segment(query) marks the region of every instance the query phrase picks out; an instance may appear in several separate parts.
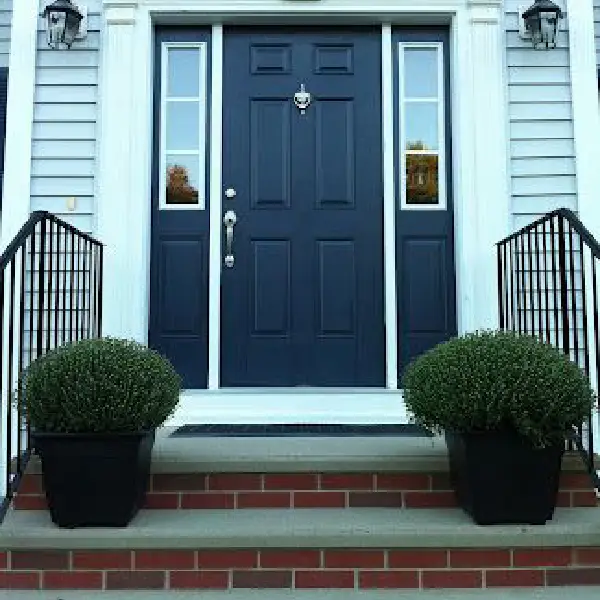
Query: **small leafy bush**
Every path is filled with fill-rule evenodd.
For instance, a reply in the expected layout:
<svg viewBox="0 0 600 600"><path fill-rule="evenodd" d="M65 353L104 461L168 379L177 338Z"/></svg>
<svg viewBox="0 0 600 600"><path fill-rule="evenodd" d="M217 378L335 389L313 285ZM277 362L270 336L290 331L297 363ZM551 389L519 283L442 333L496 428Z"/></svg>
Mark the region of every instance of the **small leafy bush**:
<svg viewBox="0 0 600 600"><path fill-rule="evenodd" d="M20 380L18 399L32 427L39 432L102 433L146 431L159 426L174 412L179 400L181 380L170 362L156 352L136 342L110 338L82 340L52 350L30 364Z"/></svg>
<svg viewBox="0 0 600 600"><path fill-rule="evenodd" d="M510 332L485 331L468 334L438 345L411 363L406 370L403 382L406 403L416 422L438 433L447 430L459 432L493 430L511 428L530 439L535 446L542 447L563 440L567 430L582 423L589 415L595 403L595 395L587 378L579 367L568 359L561 351L530 336L523 336Z"/></svg>

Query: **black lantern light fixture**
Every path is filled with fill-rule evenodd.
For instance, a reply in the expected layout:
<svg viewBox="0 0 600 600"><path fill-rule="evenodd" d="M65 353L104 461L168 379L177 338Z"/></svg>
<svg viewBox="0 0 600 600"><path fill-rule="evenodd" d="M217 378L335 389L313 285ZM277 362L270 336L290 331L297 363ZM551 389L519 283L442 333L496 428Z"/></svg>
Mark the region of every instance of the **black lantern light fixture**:
<svg viewBox="0 0 600 600"><path fill-rule="evenodd" d="M69 0L55 0L47 5L43 12L43 16L46 20L47 36L48 45L53 49L57 49L64 45L69 49L80 32L80 26L84 16L82 12Z"/></svg>
<svg viewBox="0 0 600 600"><path fill-rule="evenodd" d="M544 49L555 48L559 29L559 22L563 15L562 11L559 6L550 0L535 0L534 4L522 14L526 33L530 36L535 49Z"/></svg>

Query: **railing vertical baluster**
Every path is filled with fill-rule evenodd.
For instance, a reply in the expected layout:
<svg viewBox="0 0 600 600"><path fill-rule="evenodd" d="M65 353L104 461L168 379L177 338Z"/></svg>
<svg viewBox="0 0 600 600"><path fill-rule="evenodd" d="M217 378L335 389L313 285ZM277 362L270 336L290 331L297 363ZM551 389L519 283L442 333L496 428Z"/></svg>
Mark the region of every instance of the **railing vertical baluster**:
<svg viewBox="0 0 600 600"><path fill-rule="evenodd" d="M521 263L518 245L516 239L513 246L515 246L514 253L516 261L515 275L516 283L516 324L518 332L521 333L522 331L522 325L521 320L522 320L521 293Z"/></svg>
<svg viewBox="0 0 600 600"><path fill-rule="evenodd" d="M555 345L560 348L560 313L559 315L560 307L560 291L558 285L557 276L556 255L557 251L555 243L556 241L556 233L554 227L554 217L550 223L551 236L552 242L552 274L554 319L555 331Z"/></svg>
<svg viewBox="0 0 600 600"><path fill-rule="evenodd" d="M43 330L44 324L43 320L45 287L45 269L46 247L46 219L40 222L40 244L38 280L38 296L37 309L38 313L37 318L37 341L36 356L38 357L43 354Z"/></svg>
<svg viewBox="0 0 600 600"><path fill-rule="evenodd" d="M27 248L27 238L21 247L20 275L19 306L19 327L18 356L17 373L19 378L24 368L25 307L26 268L27 260L26 256ZM22 431L23 419L21 403L17 403L17 418L19 435L17 441L17 453L16 468L17 474L21 472L23 467L22 463L23 459Z"/></svg>
<svg viewBox="0 0 600 600"><path fill-rule="evenodd" d="M57 223L56 228L56 268L53 274L56 282L55 293L55 300L53 308L54 314L54 346L55 348L59 346L59 327L60 305L61 294L60 285L60 267L61 245L61 228Z"/></svg>
<svg viewBox="0 0 600 600"><path fill-rule="evenodd" d="M582 310L582 314L584 363L583 368L588 378L590 374L590 357L588 327L587 302L588 298L587 293L584 252L584 246L582 237L579 235L579 249L581 264ZM593 263L593 256L590 257Z"/></svg>
<svg viewBox="0 0 600 600"><path fill-rule="evenodd" d="M104 248L101 244L98 247L99 254L98 285L98 293L97 316L97 325L96 336L101 336L102 332L103 304L103 277L104 255Z"/></svg>
<svg viewBox="0 0 600 600"><path fill-rule="evenodd" d="M520 250L521 254L521 282L523 298L523 304L522 308L523 318L523 331L526 335L528 333L527 316L527 310L528 306L527 299L527 292L526 269L526 265L525 244L525 240L523 236L521 238L521 246Z"/></svg>
<svg viewBox="0 0 600 600"><path fill-rule="evenodd" d="M544 283L545 305L545 315L546 337L546 343L551 343L550 322L549 292L548 281L548 265L547 242L547 237L546 220L543 223L543 232L544 274Z"/></svg>
<svg viewBox="0 0 600 600"><path fill-rule="evenodd" d="M61 310L62 324L62 333L61 337L63 345L65 343L67 334L66 333L67 329L66 325L67 305L67 290L68 284L67 275L68 269L67 265L68 261L68 243L69 237L67 231L64 231L64 250L63 254L62 289L62 306Z"/></svg>
<svg viewBox="0 0 600 600"><path fill-rule="evenodd" d="M505 329L505 324L504 322L505 318L504 295L504 280L503 273L504 271L502 257L502 253L503 247L499 246L497 249L497 264L498 298L499 324L501 329Z"/></svg>
<svg viewBox="0 0 600 600"><path fill-rule="evenodd" d="M529 305L531 316L531 334L535 335L535 297L534 284L533 261L532 251L531 230L529 230L527 234L528 271L528 289L527 293L529 300Z"/></svg>
<svg viewBox="0 0 600 600"><path fill-rule="evenodd" d="M33 232L30 238L30 246L29 259L30 257L29 290L29 352L28 363L32 362L33 358L34 344L34 325L35 285L35 273L36 239L36 227L34 227Z"/></svg>
<svg viewBox="0 0 600 600"><path fill-rule="evenodd" d="M515 278L516 260L514 250L514 245L513 240L510 240L508 244L509 245L510 261L510 275L511 317L511 327L513 331L516 329L516 325L517 305L518 307L517 301L515 297L516 292L515 285Z"/></svg>
<svg viewBox="0 0 600 600"><path fill-rule="evenodd" d="M80 278L81 258L80 239L78 236L77 241L76 268L75 289L75 324L76 340L81 339L80 334L80 316L79 312L80 302Z"/></svg>
<svg viewBox="0 0 600 600"><path fill-rule="evenodd" d="M575 258L574 253L573 230L571 224L568 224L569 240L569 266L570 274L571 296L572 334L573 350L574 354L573 361L580 365L579 348L579 331L578 306L576 272Z"/></svg>
<svg viewBox="0 0 600 600"><path fill-rule="evenodd" d="M46 320L46 352L51 349L52 323L52 313L53 263L53 256L54 246L53 242L54 232L54 224L52 220L48 220L48 224L49 230L48 255L47 272L48 276L47 287L47 297ZM44 252L46 252L46 248L44 248Z"/></svg>
<svg viewBox="0 0 600 600"><path fill-rule="evenodd" d="M15 325L15 306L16 284L16 254L10 262L9 306L8 315L8 343L7 366L7 404L6 425L5 429L7 450L7 460L8 484L12 485L13 459L13 409L11 399L13 387L14 369L15 335L14 327Z"/></svg>
<svg viewBox="0 0 600 600"><path fill-rule="evenodd" d="M534 230L536 266L537 297L538 305L538 335L539 339L543 339L543 324L542 301L541 267L539 242L538 227L536 226Z"/></svg>
<svg viewBox="0 0 600 600"><path fill-rule="evenodd" d="M81 337L86 338L89 336L86 334L87 312L87 268L87 240L83 240L83 254L82 258L83 262L82 267L82 312L83 312L81 320Z"/></svg>
<svg viewBox="0 0 600 600"><path fill-rule="evenodd" d="M600 384L600 341L599 320L598 301L599 303L596 270L596 263L597 259L593 254L591 257L591 261L593 301L594 346L595 354L595 376L596 392L598 392L598 387ZM594 447L594 442L593 433L594 427L591 422L589 430L590 434L588 447L591 453Z"/></svg>
<svg viewBox="0 0 600 600"><path fill-rule="evenodd" d="M75 271L75 234L71 231L71 256L70 281L69 310L69 341L72 342L74 341L73 333L74 307L73 308L74 297L75 281L74 283Z"/></svg>

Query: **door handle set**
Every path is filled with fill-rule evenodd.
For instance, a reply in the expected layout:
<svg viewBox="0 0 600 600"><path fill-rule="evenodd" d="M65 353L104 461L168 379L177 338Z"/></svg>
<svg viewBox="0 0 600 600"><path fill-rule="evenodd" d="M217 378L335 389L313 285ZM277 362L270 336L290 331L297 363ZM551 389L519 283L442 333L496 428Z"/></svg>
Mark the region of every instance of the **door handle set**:
<svg viewBox="0 0 600 600"><path fill-rule="evenodd" d="M229 210L224 214L223 223L225 227L226 235L226 253L224 259L224 266L231 269L235 263L235 258L233 252L234 228L237 222L237 217L235 211Z"/></svg>

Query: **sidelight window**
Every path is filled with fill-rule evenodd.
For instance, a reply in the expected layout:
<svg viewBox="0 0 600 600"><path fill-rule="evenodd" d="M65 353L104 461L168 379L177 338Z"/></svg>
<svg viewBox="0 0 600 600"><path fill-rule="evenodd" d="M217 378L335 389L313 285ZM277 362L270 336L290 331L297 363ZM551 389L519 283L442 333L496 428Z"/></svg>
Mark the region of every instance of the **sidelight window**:
<svg viewBox="0 0 600 600"><path fill-rule="evenodd" d="M162 45L160 160L160 196L159 205L161 209L195 209L204 210L206 206L206 141L207 119L207 43L189 43L167 42Z"/></svg>
<svg viewBox="0 0 600 600"><path fill-rule="evenodd" d="M444 132L445 125L443 48L441 43L424 43L402 42L398 46L398 63L399 67L398 88L398 123L400 174L400 201L402 209L446 209L445 139Z"/></svg>

